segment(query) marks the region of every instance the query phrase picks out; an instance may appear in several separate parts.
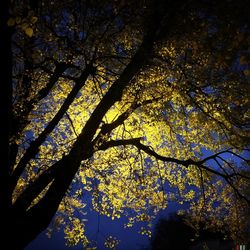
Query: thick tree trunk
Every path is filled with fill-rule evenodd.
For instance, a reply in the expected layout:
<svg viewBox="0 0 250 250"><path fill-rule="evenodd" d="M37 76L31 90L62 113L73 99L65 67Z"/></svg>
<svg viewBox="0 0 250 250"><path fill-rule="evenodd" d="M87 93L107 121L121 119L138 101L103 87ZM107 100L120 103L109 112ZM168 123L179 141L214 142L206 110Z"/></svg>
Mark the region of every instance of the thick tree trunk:
<svg viewBox="0 0 250 250"><path fill-rule="evenodd" d="M0 67L1 71L0 78L0 116L1 120L0 125L0 169L0 219L1 223L0 236L0 249L6 243L8 247L8 243L10 238L13 242L13 238L11 239L11 231L9 225L11 218L10 212L11 204L11 196L9 187L10 173L10 149L9 147L11 126L12 96L12 57L11 44L12 30L7 24L9 17L9 1L1 1L0 6L0 32L1 36L0 43Z"/></svg>
<svg viewBox="0 0 250 250"><path fill-rule="evenodd" d="M63 157L60 161L56 163L61 171L57 171L54 179L51 184L49 189L42 199L35 205L27 211L20 209L20 206L13 206L12 214L10 220L9 233L13 235L14 240L9 242L10 249L19 250L24 248L49 226L49 225L69 187L80 165L81 159L75 157L72 155Z"/></svg>
<svg viewBox="0 0 250 250"><path fill-rule="evenodd" d="M5 1L0 4L0 15L1 19L0 26L0 32L1 36L0 43L0 49L1 53L0 62L0 67L1 71L0 78L0 116L1 120L0 125L0 132L1 136L0 143L1 147L0 154L1 163L0 170L0 207L6 206L6 209L10 204L10 199L9 195L6 191L10 173L9 170L9 146L10 124L11 117L12 95L12 64L11 41L11 29L7 25L7 21L9 17L8 10L8 3L9 2Z"/></svg>
<svg viewBox="0 0 250 250"><path fill-rule="evenodd" d="M3 49L7 52L2 59L6 64L4 68L6 77L6 84L8 90L4 100L2 113L5 122L3 127L0 131L4 131L5 137L1 142L6 150L5 150L0 172L1 183L0 189L3 209L4 213L2 213L4 222L2 228L4 232L1 236L2 238L1 244L3 243L7 245L9 249L16 250L22 249L26 246L48 227L72 181L79 168L81 161L91 157L93 153L93 138L102 121L103 117L113 104L122 98L123 91L134 77L146 63L152 51L154 40L161 35L161 28L157 28L158 24L157 20L150 25L151 29L148 30L140 47L132 59L118 79L117 79L96 108L79 136L73 146L69 154L56 163L60 167L54 173L53 178L46 178L50 175L43 175L43 179L39 177L36 181L27 188L27 197L22 197L24 201L20 201L12 206L8 190L9 180L9 159L8 154L10 116L11 112L11 86L12 82L11 75L11 49L10 45L11 37L11 33L6 25L3 24L4 33L7 36L4 38ZM44 133L36 148L38 148L47 136L54 128L64 113L64 107L62 109L52 122L50 126ZM36 155L36 151L29 155L20 168L16 168L14 177L14 187L28 162L32 158ZM41 191L49 184L51 184L47 192L41 200L31 208L27 209L30 203L39 191ZM65 105L66 108L71 104L80 86L76 86L71 96ZM83 78L86 80L89 73L87 69ZM8 15L4 19L7 24ZM6 14L8 9L5 8Z"/></svg>

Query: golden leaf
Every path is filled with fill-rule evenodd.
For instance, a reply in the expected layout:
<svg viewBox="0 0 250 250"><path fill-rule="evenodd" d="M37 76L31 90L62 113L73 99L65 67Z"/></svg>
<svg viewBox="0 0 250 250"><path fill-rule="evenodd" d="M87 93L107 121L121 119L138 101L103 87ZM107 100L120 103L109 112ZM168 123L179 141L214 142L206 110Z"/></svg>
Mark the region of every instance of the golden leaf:
<svg viewBox="0 0 250 250"><path fill-rule="evenodd" d="M15 24L15 19L13 18L9 18L8 22L7 23L8 26L14 26Z"/></svg>
<svg viewBox="0 0 250 250"><path fill-rule="evenodd" d="M30 37L34 36L33 35L33 29L30 27L29 27L24 30L26 35Z"/></svg>

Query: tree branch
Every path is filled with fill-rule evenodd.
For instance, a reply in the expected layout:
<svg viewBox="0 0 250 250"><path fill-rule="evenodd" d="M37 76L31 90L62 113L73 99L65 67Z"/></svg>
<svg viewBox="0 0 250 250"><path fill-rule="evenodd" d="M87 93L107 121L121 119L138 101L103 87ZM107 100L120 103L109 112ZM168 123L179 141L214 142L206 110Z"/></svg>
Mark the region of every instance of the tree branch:
<svg viewBox="0 0 250 250"><path fill-rule="evenodd" d="M45 87L40 90L31 100L27 101L27 97L23 96L22 98L24 102L22 106L22 110L18 110L17 113L17 117L13 117L14 121L13 122L15 125L13 132L12 130L12 135L16 135L20 133L29 122L27 118L29 114L33 108L36 103L46 97L58 80L61 75L67 68L66 64L59 64L61 63L56 64L55 72L50 72L51 75L49 80ZM26 76L25 78L24 76L24 80L28 81L32 81L31 80L30 76ZM28 85L26 81L24 86Z"/></svg>
<svg viewBox="0 0 250 250"><path fill-rule="evenodd" d="M13 205L13 209L17 211L24 211L28 209L35 198L39 197L38 196L55 177L58 172L60 169L61 165L61 161L58 161L48 169L46 170L37 177L33 182L29 183L29 184L26 188L18 197Z"/></svg>
<svg viewBox="0 0 250 250"><path fill-rule="evenodd" d="M79 91L84 85L88 77L91 70L92 65L87 65L86 69L83 72L81 76L75 84L75 85L65 100L63 104L56 114L41 134L32 142L31 143L29 148L28 148L19 162L12 175L12 190L13 190L26 165L29 161L31 159L37 154L42 143L45 141L48 134L51 133L63 116L68 109L71 104L74 100Z"/></svg>
<svg viewBox="0 0 250 250"><path fill-rule="evenodd" d="M112 130L123 124L123 123L136 109L145 105L147 105L159 100L161 99L159 98L155 98L147 100L146 100L142 102L138 103L137 102L133 102L129 108L119 116L118 117L116 120L111 123L107 124L105 124L101 127L101 131L99 133L93 141L93 145L96 145L96 143L101 142L101 139L104 135L109 134L110 134Z"/></svg>
<svg viewBox="0 0 250 250"><path fill-rule="evenodd" d="M223 151L213 155L205 158L205 159L199 161L191 160L193 159L182 160L171 157L167 157L160 155L154 151L151 147L145 145L140 142L142 138L134 138L130 139L116 140L111 140L103 143L100 147L97 148L100 150L107 150L107 149L112 147L123 146L132 145L143 151L159 160L166 162L171 162L182 165L186 167L192 166L190 165L196 166L200 169L203 169L211 173L221 177L232 187L239 197L243 199L249 203L250 205L250 200L239 192L239 191L234 185L231 180L231 178L236 175L234 174L228 174L222 167L216 159L217 156L223 153L227 152L228 151ZM224 173L222 173L206 166L205 167L204 163L211 159L214 159L221 168L223 169ZM242 178L242 175L238 175L241 176ZM248 180L248 177L244 177L247 178Z"/></svg>
<svg viewBox="0 0 250 250"><path fill-rule="evenodd" d="M83 146L80 146L86 143L89 144L92 140L98 128L101 123L104 116L108 111L116 102L121 100L125 87L128 86L133 77L134 77L147 62L147 60L152 50L153 46L153 42L154 32L150 32L152 33L146 35L141 45L130 62L123 71L118 79L114 83L107 92L97 106L89 119L86 123L82 131L74 145L72 150L79 151L77 150Z"/></svg>

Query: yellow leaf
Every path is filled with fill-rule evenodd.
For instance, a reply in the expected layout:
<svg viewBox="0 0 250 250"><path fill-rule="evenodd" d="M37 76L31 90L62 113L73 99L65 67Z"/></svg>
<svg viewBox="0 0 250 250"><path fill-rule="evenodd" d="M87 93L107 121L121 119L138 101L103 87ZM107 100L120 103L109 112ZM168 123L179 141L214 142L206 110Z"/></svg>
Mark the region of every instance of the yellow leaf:
<svg viewBox="0 0 250 250"><path fill-rule="evenodd" d="M31 18L31 21L33 24L37 22L38 18L34 16Z"/></svg>
<svg viewBox="0 0 250 250"><path fill-rule="evenodd" d="M17 24L20 24L21 22L21 18L19 17L18 16L15 20Z"/></svg>
<svg viewBox="0 0 250 250"><path fill-rule="evenodd" d="M246 76L250 76L250 69L246 69L245 71L244 69L244 75Z"/></svg>
<svg viewBox="0 0 250 250"><path fill-rule="evenodd" d="M15 24L15 19L13 18L9 18L8 22L7 23L8 26L14 26Z"/></svg>
<svg viewBox="0 0 250 250"><path fill-rule="evenodd" d="M29 27L24 30L26 35L30 37L34 36L33 35L33 29Z"/></svg>
<svg viewBox="0 0 250 250"><path fill-rule="evenodd" d="M249 57L243 56L242 56L240 58L240 63L241 65L245 65L249 64Z"/></svg>

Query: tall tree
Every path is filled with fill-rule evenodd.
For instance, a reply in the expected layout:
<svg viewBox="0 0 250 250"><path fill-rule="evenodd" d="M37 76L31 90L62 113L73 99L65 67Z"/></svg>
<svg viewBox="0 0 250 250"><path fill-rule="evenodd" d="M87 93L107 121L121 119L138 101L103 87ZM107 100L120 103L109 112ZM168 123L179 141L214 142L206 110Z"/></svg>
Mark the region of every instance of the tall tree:
<svg viewBox="0 0 250 250"><path fill-rule="evenodd" d="M226 205L229 199L236 199L242 210L249 205L249 196L244 191L250 177L242 171L248 171L249 163L247 156L249 149L249 70L247 66L249 56L248 45L249 19L244 2L228 1L188 1L184 4L180 1L101 1L51 1L43 0L36 4L24 1L11 1L10 11L5 7L3 28L7 33L2 48L6 50L6 85L9 89L4 96L3 113L4 127L1 131L7 139L0 142L5 150L2 158L1 177L1 208L4 213L2 241L14 249L22 249L40 233L48 227L53 218L56 225L63 225L68 243L72 245L81 242L87 246L88 241L84 235L84 223L76 215L76 210L82 211L84 207L84 192L91 191L93 207L98 212L118 219L125 209L133 209L137 215L130 219L128 226L139 220L149 221L151 216L167 206L169 199L181 203L186 200L202 205L191 210L200 218L201 211L208 203L207 197L212 196L217 208L231 212L239 210ZM214 196L227 189L227 194L217 201ZM12 50L9 44L12 33ZM203 156L206 149L210 156ZM238 159L233 163L230 158ZM141 233L148 233L147 228Z"/></svg>

